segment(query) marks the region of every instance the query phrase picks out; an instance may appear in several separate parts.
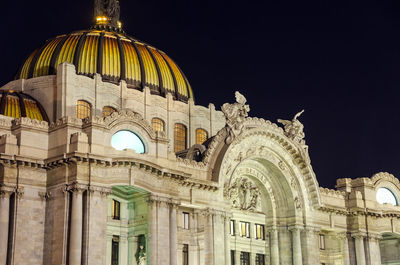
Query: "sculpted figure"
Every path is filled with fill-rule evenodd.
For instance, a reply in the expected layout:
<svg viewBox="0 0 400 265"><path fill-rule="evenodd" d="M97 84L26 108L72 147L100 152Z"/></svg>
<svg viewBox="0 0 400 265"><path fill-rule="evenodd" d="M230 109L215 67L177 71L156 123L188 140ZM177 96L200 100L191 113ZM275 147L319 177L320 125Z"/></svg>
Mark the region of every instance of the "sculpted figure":
<svg viewBox="0 0 400 265"><path fill-rule="evenodd" d="M304 125L297 119L304 111L303 109L301 112L297 113L291 121L287 120L278 119L278 122L284 125L284 127L285 135L289 138L299 143L304 144L305 144L305 140L304 139L305 135L303 129L304 131Z"/></svg>
<svg viewBox="0 0 400 265"><path fill-rule="evenodd" d="M140 248L137 259L137 264L140 265L146 265L146 253L145 253L143 245L140 245L139 249Z"/></svg>
<svg viewBox="0 0 400 265"><path fill-rule="evenodd" d="M226 186L224 193L226 198L230 200L232 208L243 210L252 211L256 211L260 209L260 203L259 196L260 192L258 188L251 181L246 178L237 178L232 182L230 186Z"/></svg>
<svg viewBox="0 0 400 265"><path fill-rule="evenodd" d="M105 16L109 18L110 20L110 24L115 27L117 27L120 16L120 9L119 0L94 0L95 2L94 9L94 13L95 17L101 16Z"/></svg>
<svg viewBox="0 0 400 265"><path fill-rule="evenodd" d="M221 109L225 116L226 120L226 128L228 136L225 140L227 144L230 144L236 136L240 134L243 128L243 123L248 114L250 110L250 106L245 104L247 100L243 95L236 91L235 93L236 103L231 104L226 102L221 108Z"/></svg>

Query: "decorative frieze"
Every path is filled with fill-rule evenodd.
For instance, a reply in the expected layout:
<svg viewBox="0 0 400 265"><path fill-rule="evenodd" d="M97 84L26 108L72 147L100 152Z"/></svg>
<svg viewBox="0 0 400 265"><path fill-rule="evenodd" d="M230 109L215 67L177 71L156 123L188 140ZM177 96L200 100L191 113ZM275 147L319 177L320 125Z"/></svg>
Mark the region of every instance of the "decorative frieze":
<svg viewBox="0 0 400 265"><path fill-rule="evenodd" d="M224 191L224 196L231 202L231 207L236 209L254 212L261 211L261 201L260 197L261 193L259 189L252 181L247 178L243 177L239 177L231 181L230 184L225 186Z"/></svg>

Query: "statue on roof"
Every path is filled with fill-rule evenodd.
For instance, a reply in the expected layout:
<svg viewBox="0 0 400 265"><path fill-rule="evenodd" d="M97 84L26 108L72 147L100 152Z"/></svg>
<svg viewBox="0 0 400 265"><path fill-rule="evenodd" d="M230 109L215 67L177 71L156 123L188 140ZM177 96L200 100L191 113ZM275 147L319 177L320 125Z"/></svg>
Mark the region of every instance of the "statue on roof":
<svg viewBox="0 0 400 265"><path fill-rule="evenodd" d="M108 19L108 24L109 22L112 26L117 27L120 16L120 9L119 0L95 0L94 7L94 12L95 18L102 17L107 17Z"/></svg>
<svg viewBox="0 0 400 265"><path fill-rule="evenodd" d="M250 109L249 105L245 104L247 100L242 94L237 91L235 93L236 102L232 104L228 103L223 104L221 109L225 116L226 120L226 130L228 135L225 141L228 145L232 142L234 138L242 132L243 127L243 123L248 115Z"/></svg>
<svg viewBox="0 0 400 265"><path fill-rule="evenodd" d="M305 136L304 129L304 125L297 119L304 111L303 109L302 111L298 112L291 121L287 120L278 119L277 121L282 124L284 125L284 127L285 135L289 138L296 142L301 144L305 144L305 139L304 141Z"/></svg>

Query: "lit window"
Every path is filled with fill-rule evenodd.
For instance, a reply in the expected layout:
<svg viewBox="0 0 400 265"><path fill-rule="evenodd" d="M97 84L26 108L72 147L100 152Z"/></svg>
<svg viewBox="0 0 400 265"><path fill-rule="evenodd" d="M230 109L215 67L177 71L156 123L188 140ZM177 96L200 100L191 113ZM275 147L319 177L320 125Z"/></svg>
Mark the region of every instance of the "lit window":
<svg viewBox="0 0 400 265"><path fill-rule="evenodd" d="M153 118L152 121L151 120L153 130L157 132L157 131L162 132L164 131L164 121L158 118Z"/></svg>
<svg viewBox="0 0 400 265"><path fill-rule="evenodd" d="M244 237L250 238L250 223L246 222L240 222L240 228L241 236Z"/></svg>
<svg viewBox="0 0 400 265"><path fill-rule="evenodd" d="M387 204L398 205L397 200L394 194L387 188L380 188L377 190L376 197L376 201L377 199L378 203L382 204L389 203Z"/></svg>
<svg viewBox="0 0 400 265"><path fill-rule="evenodd" d="M102 117L104 118L110 116L114 111L115 113L116 109L112 107L108 106L104 106L102 112Z"/></svg>
<svg viewBox="0 0 400 265"><path fill-rule="evenodd" d="M183 228L185 229L189 229L189 213L185 212L182 213L183 221Z"/></svg>
<svg viewBox="0 0 400 265"><path fill-rule="evenodd" d="M183 247L182 252L182 256L183 260L182 261L182 265L188 265L189 263L189 252L188 248L189 248L188 244L184 244Z"/></svg>
<svg viewBox="0 0 400 265"><path fill-rule="evenodd" d="M208 138L208 134L206 130L202 129L198 128L200 129L196 129L196 144L203 144Z"/></svg>
<svg viewBox="0 0 400 265"><path fill-rule="evenodd" d="M79 119L84 119L91 116L91 106L89 102L83 100L79 100L77 101L76 110L76 117Z"/></svg>
<svg viewBox="0 0 400 265"><path fill-rule="evenodd" d="M324 250L325 248L325 236L321 234L319 236L319 246L321 250Z"/></svg>
<svg viewBox="0 0 400 265"><path fill-rule="evenodd" d="M233 237L235 234L235 221L234 220L230 220L230 233Z"/></svg>
<svg viewBox="0 0 400 265"><path fill-rule="evenodd" d="M240 257L240 265L250 265L250 253L248 252L241 252Z"/></svg>
<svg viewBox="0 0 400 265"><path fill-rule="evenodd" d="M111 257L111 265L118 265L119 263L119 236L113 236L112 243L112 247L111 252L112 250Z"/></svg>
<svg viewBox="0 0 400 265"><path fill-rule="evenodd" d="M186 134L187 136L186 130L186 126L182 124L178 123L174 125L174 151L177 152L182 151L186 149L186 138L187 140Z"/></svg>
<svg viewBox="0 0 400 265"><path fill-rule="evenodd" d="M140 138L134 133L130 131L125 130L119 131L112 136L111 141L111 146L118 150L132 149L136 151L137 153L141 154L145 152L145 148L144 144Z"/></svg>
<svg viewBox="0 0 400 265"><path fill-rule="evenodd" d="M265 240L264 227L264 225L259 224L255 224L255 238L258 239Z"/></svg>
<svg viewBox="0 0 400 265"><path fill-rule="evenodd" d="M265 255L263 254L258 254L257 252L256 256L255 265L265 265Z"/></svg>
<svg viewBox="0 0 400 265"><path fill-rule="evenodd" d="M112 219L116 220L120 220L120 202L116 201L117 200L112 200L112 207L111 211Z"/></svg>

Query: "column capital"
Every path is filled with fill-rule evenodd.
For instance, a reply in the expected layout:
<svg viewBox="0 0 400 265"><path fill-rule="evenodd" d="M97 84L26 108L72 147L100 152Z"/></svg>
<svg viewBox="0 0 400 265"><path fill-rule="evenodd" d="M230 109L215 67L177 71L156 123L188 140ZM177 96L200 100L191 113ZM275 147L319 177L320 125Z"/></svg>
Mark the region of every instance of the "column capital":
<svg viewBox="0 0 400 265"><path fill-rule="evenodd" d="M347 239L348 235L346 231L342 231L344 232L338 232L336 236L338 236L336 237L342 240Z"/></svg>
<svg viewBox="0 0 400 265"><path fill-rule="evenodd" d="M81 194L85 191L88 190L88 186L83 184L80 184L76 182L74 182L68 185L67 186L67 190L73 193Z"/></svg>
<svg viewBox="0 0 400 265"><path fill-rule="evenodd" d="M379 241L383 238L381 234L377 233L368 233L367 235L368 239Z"/></svg>
<svg viewBox="0 0 400 265"><path fill-rule="evenodd" d="M355 238L356 239L362 239L368 235L364 232L353 232L355 233L351 233L351 237Z"/></svg>
<svg viewBox="0 0 400 265"><path fill-rule="evenodd" d="M111 188L107 187L99 186L90 185L89 187L88 185L88 191L91 193L98 193L102 196L107 196L111 194Z"/></svg>
<svg viewBox="0 0 400 265"><path fill-rule="evenodd" d="M38 196L44 201L48 201L46 200L50 199L51 195L51 192L46 191L44 192L38 192Z"/></svg>
<svg viewBox="0 0 400 265"><path fill-rule="evenodd" d="M0 198L9 198L14 191L15 193L16 188L14 187L6 186L2 185L1 187L0 185Z"/></svg>
<svg viewBox="0 0 400 265"><path fill-rule="evenodd" d="M294 232L298 230L298 231L302 231L304 228L303 226L297 225L292 225L294 226L290 226L289 225L288 230Z"/></svg>

